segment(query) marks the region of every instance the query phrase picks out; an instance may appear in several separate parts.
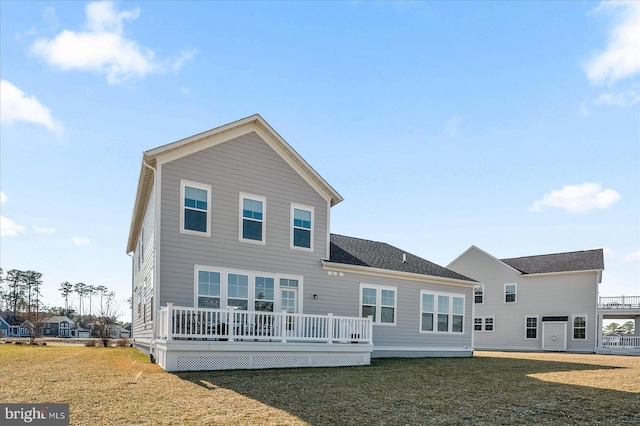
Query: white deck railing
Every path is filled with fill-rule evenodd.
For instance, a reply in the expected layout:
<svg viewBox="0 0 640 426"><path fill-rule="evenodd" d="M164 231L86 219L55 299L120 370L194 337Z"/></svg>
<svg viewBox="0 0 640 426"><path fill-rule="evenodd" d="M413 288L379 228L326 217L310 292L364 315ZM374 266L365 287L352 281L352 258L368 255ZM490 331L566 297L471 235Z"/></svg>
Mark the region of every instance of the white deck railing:
<svg viewBox="0 0 640 426"><path fill-rule="evenodd" d="M602 341L602 346L608 348L640 348L640 336L603 336Z"/></svg>
<svg viewBox="0 0 640 426"><path fill-rule="evenodd" d="M618 297L599 297L598 308L603 309L640 309L640 296L622 296Z"/></svg>
<svg viewBox="0 0 640 426"><path fill-rule="evenodd" d="M269 312L183 307L169 303L158 311L157 339L165 340L184 339L213 339L223 341L266 341L285 342L289 341L302 342L348 343L372 343L372 317L364 318L336 316L330 313L325 315L297 314L284 312L278 313Z"/></svg>

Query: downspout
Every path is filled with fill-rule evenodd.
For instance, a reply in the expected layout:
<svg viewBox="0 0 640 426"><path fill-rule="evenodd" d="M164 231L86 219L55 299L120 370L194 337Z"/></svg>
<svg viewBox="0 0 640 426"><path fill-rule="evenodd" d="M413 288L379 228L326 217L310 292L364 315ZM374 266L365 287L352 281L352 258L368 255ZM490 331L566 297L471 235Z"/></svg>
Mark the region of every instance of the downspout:
<svg viewBox="0 0 640 426"><path fill-rule="evenodd" d="M155 306L158 304L158 296L157 273L156 269L158 268L157 256L158 250L158 238L159 238L156 227L157 219L156 214L158 213L155 209L155 202L154 205L154 228L154 255L156 258L152 269L153 285L153 303L150 308L154 319L152 325L152 334L150 352L152 363L155 356L155 338L157 334L157 314L153 316L157 311ZM157 187L156 175L156 169L149 165L145 160L144 155L143 156L143 165L152 171L153 175L153 185ZM155 197L159 196L158 195L156 190Z"/></svg>

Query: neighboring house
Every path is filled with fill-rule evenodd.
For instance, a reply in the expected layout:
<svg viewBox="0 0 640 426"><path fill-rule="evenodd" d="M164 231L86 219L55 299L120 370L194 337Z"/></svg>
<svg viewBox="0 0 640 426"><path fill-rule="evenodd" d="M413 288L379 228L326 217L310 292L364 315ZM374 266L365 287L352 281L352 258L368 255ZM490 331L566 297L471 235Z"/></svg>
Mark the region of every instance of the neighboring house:
<svg viewBox="0 0 640 426"><path fill-rule="evenodd" d="M474 348L496 350L537 350L583 352L594 353L601 330L596 309L598 301L598 287L601 282L604 265L602 249L504 259L498 259L476 247L472 246L446 267L480 282L475 288L474 303Z"/></svg>
<svg viewBox="0 0 640 426"><path fill-rule="evenodd" d="M104 325L104 329L109 338L113 339L117 339L122 338L122 324L116 323L108 323ZM88 325L90 330L93 337L98 337L100 327L102 326L101 324L94 322Z"/></svg>
<svg viewBox="0 0 640 426"><path fill-rule="evenodd" d="M56 315L44 320L43 325L42 332L43 336L56 337L72 337L72 330L76 329L76 323L68 317Z"/></svg>
<svg viewBox="0 0 640 426"><path fill-rule="evenodd" d="M245 119L144 152L127 248L133 259L132 335L135 346L152 355L166 370L187 370L354 365L369 364L371 356L472 356L473 280L384 243L330 234L330 209L343 198L257 114ZM366 206L367 215L374 210Z"/></svg>
<svg viewBox="0 0 640 426"><path fill-rule="evenodd" d="M29 337L29 329L33 327L30 322L26 320L24 321L21 320L14 322L9 321L3 318L0 318L0 330L2 330L2 337Z"/></svg>

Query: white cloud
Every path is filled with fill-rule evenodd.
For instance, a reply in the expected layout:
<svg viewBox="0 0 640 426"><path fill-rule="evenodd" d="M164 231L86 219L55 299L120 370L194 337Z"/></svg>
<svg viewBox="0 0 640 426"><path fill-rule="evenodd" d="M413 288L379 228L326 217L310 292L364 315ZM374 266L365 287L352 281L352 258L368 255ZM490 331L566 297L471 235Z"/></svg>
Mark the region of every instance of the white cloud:
<svg viewBox="0 0 640 426"><path fill-rule="evenodd" d="M5 236L14 236L20 233L25 231L25 227L20 225L19 225L10 219L4 216L0 216L0 235Z"/></svg>
<svg viewBox="0 0 640 426"><path fill-rule="evenodd" d="M625 258L625 261L630 262L640 262L640 251L639 251L628 254Z"/></svg>
<svg viewBox="0 0 640 426"><path fill-rule="evenodd" d="M621 197L619 193L614 190L609 189L603 190L599 184L587 182L579 185L568 185L559 190L554 190L544 195L541 199L534 202L531 208L534 211L540 211L545 207L553 207L562 209L572 213L582 213L594 209L606 209L618 201Z"/></svg>
<svg viewBox="0 0 640 426"><path fill-rule="evenodd" d="M615 23L609 35L609 40L606 48L585 64L584 68L588 78L593 84L611 84L634 76L640 73L640 28L640 2L604 2L592 12L597 13L609 13L613 15Z"/></svg>
<svg viewBox="0 0 640 426"><path fill-rule="evenodd" d="M86 8L86 22L84 31L65 30L52 39L39 39L31 46L31 51L51 64L65 70L75 69L96 71L106 74L109 84L115 84L134 77L142 77L150 73L164 72L167 68L178 71L184 63L195 55L195 50L186 51L178 59L162 61L156 60L154 51L146 47L139 45L137 41L124 37L123 28L126 22L136 20L140 14L139 8L119 12L112 1L89 3Z"/></svg>
<svg viewBox="0 0 640 426"><path fill-rule="evenodd" d="M7 201L7 197L5 193L4 192L0 192L0 203L5 203Z"/></svg>
<svg viewBox="0 0 640 426"><path fill-rule="evenodd" d="M630 91L615 93L607 93L601 94L599 98L594 101L595 104L609 106L630 107L634 105L640 101L640 94L633 90L628 90ZM637 54L640 56L640 53Z"/></svg>
<svg viewBox="0 0 640 426"><path fill-rule="evenodd" d="M77 246L85 246L89 244L90 244L91 240L88 238L84 237L80 237L74 236L72 239L73 243Z"/></svg>
<svg viewBox="0 0 640 426"><path fill-rule="evenodd" d="M50 235L57 233L56 232L55 228L48 228L36 226L32 226L34 232L41 234L45 234Z"/></svg>
<svg viewBox="0 0 640 426"><path fill-rule="evenodd" d="M58 131L62 129L62 126L52 118L50 110L44 106L33 96L29 97L21 90L6 80L0 80L0 122L9 124L20 121L26 121L42 125L53 131Z"/></svg>

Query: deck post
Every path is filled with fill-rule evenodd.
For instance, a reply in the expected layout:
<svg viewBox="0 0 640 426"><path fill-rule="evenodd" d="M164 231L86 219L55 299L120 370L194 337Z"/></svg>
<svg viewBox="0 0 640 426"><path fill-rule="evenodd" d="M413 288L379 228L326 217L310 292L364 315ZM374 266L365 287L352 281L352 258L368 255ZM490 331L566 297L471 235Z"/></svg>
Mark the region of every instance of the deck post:
<svg viewBox="0 0 640 426"><path fill-rule="evenodd" d="M169 302L167 305L166 323L165 324L167 335L167 340L172 342L173 338L173 303Z"/></svg>
<svg viewBox="0 0 640 426"><path fill-rule="evenodd" d="M327 323L328 331L327 329L328 342L329 344L333 344L333 340L334 334L333 336L334 326L334 322L333 313L328 313L327 316L328 316Z"/></svg>
<svg viewBox="0 0 640 426"><path fill-rule="evenodd" d="M282 309L281 314L281 322L280 326L282 338L281 343L287 343L286 339L287 331L286 327L287 323L286 319L287 315L287 311Z"/></svg>
<svg viewBox="0 0 640 426"><path fill-rule="evenodd" d="M368 343L373 343L373 339L372 341L373 335L373 315L368 315L369 323L368 322L369 330L369 339Z"/></svg>
<svg viewBox="0 0 640 426"><path fill-rule="evenodd" d="M229 336L229 341L233 343L234 339L233 337L235 334L235 310L230 310L228 306L227 309L226 315L227 325L227 332Z"/></svg>

